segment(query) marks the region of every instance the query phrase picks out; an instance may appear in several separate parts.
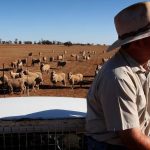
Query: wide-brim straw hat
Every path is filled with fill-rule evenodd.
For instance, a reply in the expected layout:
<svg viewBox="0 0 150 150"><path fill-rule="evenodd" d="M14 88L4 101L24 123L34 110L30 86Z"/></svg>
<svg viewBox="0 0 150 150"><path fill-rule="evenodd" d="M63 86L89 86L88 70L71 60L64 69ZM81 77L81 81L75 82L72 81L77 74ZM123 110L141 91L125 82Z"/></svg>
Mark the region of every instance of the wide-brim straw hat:
<svg viewBox="0 0 150 150"><path fill-rule="evenodd" d="M141 2L130 6L124 9L117 14L114 19L116 30L118 34L118 40L114 42L111 46L108 47L107 51L110 51L115 49L125 44L130 43L134 41L142 39L150 36L150 2Z"/></svg>

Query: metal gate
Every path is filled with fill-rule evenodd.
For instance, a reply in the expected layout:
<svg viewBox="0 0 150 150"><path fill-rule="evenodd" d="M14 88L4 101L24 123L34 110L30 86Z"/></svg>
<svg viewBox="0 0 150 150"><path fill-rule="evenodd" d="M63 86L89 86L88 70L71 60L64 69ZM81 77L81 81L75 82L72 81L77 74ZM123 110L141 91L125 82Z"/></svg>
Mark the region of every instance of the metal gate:
<svg viewBox="0 0 150 150"><path fill-rule="evenodd" d="M0 121L0 150L84 150L86 149L86 145L84 139L84 121L86 121L82 118L78 119L70 119L50 120L30 120L10 121Z"/></svg>

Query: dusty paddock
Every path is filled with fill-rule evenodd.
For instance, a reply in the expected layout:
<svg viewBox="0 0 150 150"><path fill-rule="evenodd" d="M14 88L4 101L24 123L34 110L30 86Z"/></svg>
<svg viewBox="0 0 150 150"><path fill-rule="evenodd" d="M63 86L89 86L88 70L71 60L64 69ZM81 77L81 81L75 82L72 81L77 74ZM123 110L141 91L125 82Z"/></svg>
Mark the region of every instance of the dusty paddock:
<svg viewBox="0 0 150 150"><path fill-rule="evenodd" d="M84 76L84 81L82 87L79 86L81 85L75 85L74 89L71 88L71 86L67 79L67 85L65 88L61 83L57 83L54 87L50 80L50 75L49 75L45 73L43 75L44 81L44 85L40 86L40 89L35 92L29 90L29 94L25 93L26 94L20 95L18 91L11 95L9 94L0 94L0 97L7 97L28 96L26 95L35 96L57 96L78 97L86 97L87 93L88 90L94 78L96 66L101 63L103 57L104 58L108 58L113 55L115 51L107 53L105 51L107 47L105 46L70 46L70 47L59 45L0 45L0 68L2 68L4 63L5 68L9 68L11 62L19 59L28 58L28 65L23 67L25 68L23 69L28 69L30 71L40 71L40 67L38 65L32 66L31 65L31 57L27 55L32 52L32 58L39 58L39 52L41 52L41 57L46 56L48 60L52 55L55 59L55 61L53 62L48 62L51 66L51 71L54 70L57 72L62 72L66 73L66 76L69 72L76 73L82 73ZM65 55L64 60L68 63L63 68L57 67L57 61L56 59L58 55L60 55L64 54L65 52ZM90 60L83 60L82 57L81 52L84 51L86 55L91 55ZM71 54L77 54L79 55L79 59L77 62L74 57L71 57ZM5 72L5 73L10 79L9 72L9 71ZM1 77L3 73L2 71L1 71L0 72ZM94 53L93 51L95 51L95 55Z"/></svg>

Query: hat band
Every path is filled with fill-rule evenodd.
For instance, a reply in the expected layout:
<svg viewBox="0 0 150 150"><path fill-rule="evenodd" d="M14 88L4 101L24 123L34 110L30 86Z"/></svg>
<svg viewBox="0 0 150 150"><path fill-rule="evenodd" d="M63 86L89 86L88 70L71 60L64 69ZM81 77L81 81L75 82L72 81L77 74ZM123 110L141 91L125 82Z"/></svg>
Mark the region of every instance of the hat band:
<svg viewBox="0 0 150 150"><path fill-rule="evenodd" d="M147 25L141 28L136 31L130 32L131 33L126 33L120 36L118 36L118 39L123 40L129 37L134 36L135 36L139 33L144 32L150 29L150 23L147 24Z"/></svg>

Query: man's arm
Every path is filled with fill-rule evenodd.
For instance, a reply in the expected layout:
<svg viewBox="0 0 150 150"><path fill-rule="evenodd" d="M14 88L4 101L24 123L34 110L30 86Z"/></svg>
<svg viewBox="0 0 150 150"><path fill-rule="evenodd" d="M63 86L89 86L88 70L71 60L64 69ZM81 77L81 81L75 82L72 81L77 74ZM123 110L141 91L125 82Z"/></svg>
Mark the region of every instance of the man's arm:
<svg viewBox="0 0 150 150"><path fill-rule="evenodd" d="M150 150L150 137L147 136L143 134L139 128L131 128L133 129L122 130L124 131L119 131L119 134L123 143L131 150Z"/></svg>

